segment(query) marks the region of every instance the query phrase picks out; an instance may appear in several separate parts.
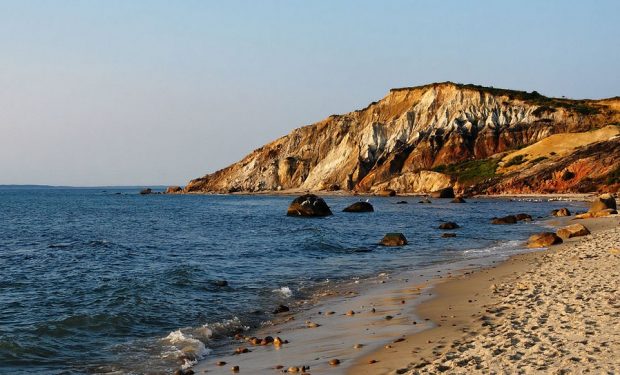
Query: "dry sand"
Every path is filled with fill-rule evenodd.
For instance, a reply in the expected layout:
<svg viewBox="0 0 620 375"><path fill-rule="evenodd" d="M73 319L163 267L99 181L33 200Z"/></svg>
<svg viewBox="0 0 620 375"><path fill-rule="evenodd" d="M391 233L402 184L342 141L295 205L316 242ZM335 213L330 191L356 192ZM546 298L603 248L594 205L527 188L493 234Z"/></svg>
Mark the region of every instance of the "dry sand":
<svg viewBox="0 0 620 375"><path fill-rule="evenodd" d="M413 335L390 349L377 351L362 358L348 370L348 374L411 374L444 373L455 374L488 373L507 374L522 373L526 374L543 373L557 374L570 373L617 373L620 369L620 291L617 284L620 276L620 221L617 216L603 219L579 220L593 231L592 235L571 240L545 251L519 255L497 267L483 270L438 285L434 290L438 297L421 305L416 311L421 317L429 318L439 326ZM378 361L370 366L369 360Z"/></svg>

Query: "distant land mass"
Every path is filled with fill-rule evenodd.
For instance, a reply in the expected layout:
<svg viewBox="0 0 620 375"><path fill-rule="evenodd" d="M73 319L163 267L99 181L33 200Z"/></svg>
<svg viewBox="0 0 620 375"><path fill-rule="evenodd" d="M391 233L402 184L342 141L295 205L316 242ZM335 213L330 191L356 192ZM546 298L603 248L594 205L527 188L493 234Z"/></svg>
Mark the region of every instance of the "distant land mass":
<svg viewBox="0 0 620 375"><path fill-rule="evenodd" d="M620 186L620 97L597 100L577 100L547 97L535 92L527 92L445 82L415 87L393 89L381 100L369 104L366 108L341 115L332 115L322 121L296 129L289 134L255 150L238 162L218 171L190 181L180 193L215 193L297 191L343 191L351 193L380 194L391 191L398 193L427 193L451 186L460 194L616 192Z"/></svg>

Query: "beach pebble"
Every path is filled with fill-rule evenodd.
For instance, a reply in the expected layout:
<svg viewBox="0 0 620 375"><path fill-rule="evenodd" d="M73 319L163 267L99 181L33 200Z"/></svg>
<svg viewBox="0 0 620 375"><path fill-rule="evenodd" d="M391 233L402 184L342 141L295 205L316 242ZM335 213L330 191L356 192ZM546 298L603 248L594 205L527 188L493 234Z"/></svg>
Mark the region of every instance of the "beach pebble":
<svg viewBox="0 0 620 375"><path fill-rule="evenodd" d="M231 371L236 373L240 371L240 370L239 366L232 366L231 369Z"/></svg>
<svg viewBox="0 0 620 375"><path fill-rule="evenodd" d="M275 369L281 370L280 369L284 368L284 366L282 365L277 365L276 364Z"/></svg>
<svg viewBox="0 0 620 375"><path fill-rule="evenodd" d="M217 363L216 361L216 366L225 366L227 363L224 361L218 361Z"/></svg>
<svg viewBox="0 0 620 375"><path fill-rule="evenodd" d="M293 367L289 367L287 371L290 373L298 373L300 369L297 367L291 366Z"/></svg>
<svg viewBox="0 0 620 375"><path fill-rule="evenodd" d="M336 313L334 311L330 311L325 314L327 315L332 315Z"/></svg>
<svg viewBox="0 0 620 375"><path fill-rule="evenodd" d="M320 324L313 322L307 322L306 324L308 328L316 328L320 326Z"/></svg>
<svg viewBox="0 0 620 375"><path fill-rule="evenodd" d="M283 343L282 339L280 337L276 337L273 341L274 346L278 347L282 345Z"/></svg>
<svg viewBox="0 0 620 375"><path fill-rule="evenodd" d="M340 364L340 360L338 359L331 359L329 362L330 365L332 366L336 366Z"/></svg>
<svg viewBox="0 0 620 375"><path fill-rule="evenodd" d="M386 321L387 320L390 320L394 318L392 317L394 316L389 315L385 316Z"/></svg>
<svg viewBox="0 0 620 375"><path fill-rule="evenodd" d="M373 359L372 359L368 361L368 364L372 364L377 363L377 360Z"/></svg>
<svg viewBox="0 0 620 375"><path fill-rule="evenodd" d="M349 316L355 315L355 312L352 310L348 310L350 311L347 311L346 315Z"/></svg>
<svg viewBox="0 0 620 375"><path fill-rule="evenodd" d="M273 312L273 314L277 314L290 311L289 307L285 305L279 305Z"/></svg>
<svg viewBox="0 0 620 375"><path fill-rule="evenodd" d="M362 348L363 346L363 344L355 344L353 347L353 348L358 349Z"/></svg>

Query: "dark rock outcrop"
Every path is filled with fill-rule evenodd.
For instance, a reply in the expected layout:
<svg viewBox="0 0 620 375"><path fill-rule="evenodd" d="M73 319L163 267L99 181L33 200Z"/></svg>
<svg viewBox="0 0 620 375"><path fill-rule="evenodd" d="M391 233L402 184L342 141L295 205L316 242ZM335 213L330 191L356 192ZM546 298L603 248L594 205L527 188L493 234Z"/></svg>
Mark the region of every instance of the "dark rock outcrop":
<svg viewBox="0 0 620 375"><path fill-rule="evenodd" d="M151 188L144 188L146 189L142 189L139 193L141 195L148 195L153 193L153 192Z"/></svg>
<svg viewBox="0 0 620 375"><path fill-rule="evenodd" d="M431 195L432 198L455 198L454 190L451 186L446 188L432 192Z"/></svg>
<svg viewBox="0 0 620 375"><path fill-rule="evenodd" d="M457 223L453 222L446 222L441 224L440 223L439 229L446 230L450 230L460 228L460 227Z"/></svg>
<svg viewBox="0 0 620 375"><path fill-rule="evenodd" d="M531 221L532 219L531 215L523 213L521 213L516 215L515 216L518 222L519 221Z"/></svg>
<svg viewBox="0 0 620 375"><path fill-rule="evenodd" d="M323 199L313 194L307 194L294 199L288 207L287 214L288 216L311 217L323 217L333 215L329 207Z"/></svg>
<svg viewBox="0 0 620 375"><path fill-rule="evenodd" d="M369 202L365 202L361 201L360 202L356 202L343 209L343 212L357 213L370 212L374 212L374 208Z"/></svg>
<svg viewBox="0 0 620 375"><path fill-rule="evenodd" d="M495 218L492 220L492 224L498 225L511 224L516 224L517 222L518 221L516 216L514 215L508 215L508 216L497 218Z"/></svg>
<svg viewBox="0 0 620 375"><path fill-rule="evenodd" d="M408 242L405 236L401 233L389 233L385 235L381 241L381 245L386 246L402 246L407 245Z"/></svg>
<svg viewBox="0 0 620 375"><path fill-rule="evenodd" d="M165 194L171 194L178 193L182 192L182 188L179 186L170 186L165 190Z"/></svg>
<svg viewBox="0 0 620 375"><path fill-rule="evenodd" d="M609 194L603 194L593 200L593 201L590 205L589 212L596 212L605 210L609 209L613 210L617 210L616 200L613 195Z"/></svg>
<svg viewBox="0 0 620 375"><path fill-rule="evenodd" d="M459 196L455 197L451 202L452 203L466 203L466 202L463 197Z"/></svg>

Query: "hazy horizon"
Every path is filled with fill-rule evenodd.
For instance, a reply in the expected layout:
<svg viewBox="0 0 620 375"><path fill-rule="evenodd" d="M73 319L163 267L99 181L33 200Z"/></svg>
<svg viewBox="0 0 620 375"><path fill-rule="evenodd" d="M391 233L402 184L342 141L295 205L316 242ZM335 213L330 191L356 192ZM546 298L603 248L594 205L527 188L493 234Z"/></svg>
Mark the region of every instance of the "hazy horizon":
<svg viewBox="0 0 620 375"><path fill-rule="evenodd" d="M34 184L76 186L122 186L179 185L237 161L254 149L301 126L324 119L331 114L351 112L385 96L390 88L448 81L539 92L547 96L596 99L620 95L620 50L614 40L620 40L620 2L602 1L593 4L574 1L500 3L491 1L390 1L378 3L368 1L314 2L288 1L171 2L165 1L0 1L0 45L4 55L0 65L0 184Z"/></svg>

